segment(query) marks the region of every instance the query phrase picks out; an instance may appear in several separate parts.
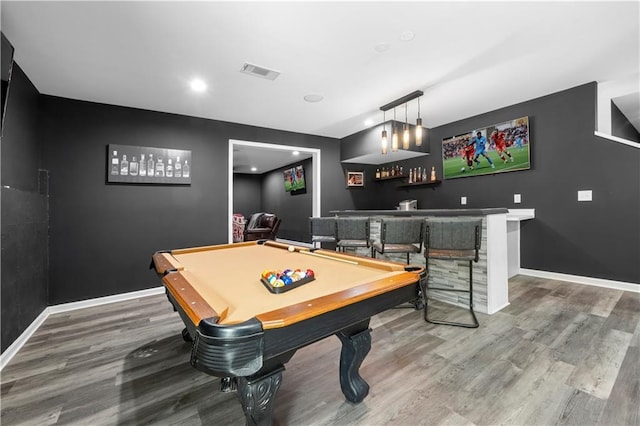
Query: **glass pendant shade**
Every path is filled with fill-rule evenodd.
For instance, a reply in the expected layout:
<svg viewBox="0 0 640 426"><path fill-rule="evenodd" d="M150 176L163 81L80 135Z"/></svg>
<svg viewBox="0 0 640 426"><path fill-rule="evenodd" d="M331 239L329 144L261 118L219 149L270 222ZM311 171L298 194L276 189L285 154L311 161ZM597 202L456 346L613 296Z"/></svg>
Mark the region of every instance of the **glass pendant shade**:
<svg viewBox="0 0 640 426"><path fill-rule="evenodd" d="M395 152L398 150L398 133L396 128L394 127L392 135L391 149L394 153Z"/></svg>
<svg viewBox="0 0 640 426"><path fill-rule="evenodd" d="M405 150L409 150L410 146L410 133L408 127L409 126L405 124L404 130L403 133L403 149Z"/></svg>
<svg viewBox="0 0 640 426"><path fill-rule="evenodd" d="M387 131L385 130L382 131L381 148L381 152L383 155L388 153L388 142Z"/></svg>
<svg viewBox="0 0 640 426"><path fill-rule="evenodd" d="M422 146L423 134L422 120L419 116L416 121L415 137L416 141L416 146Z"/></svg>

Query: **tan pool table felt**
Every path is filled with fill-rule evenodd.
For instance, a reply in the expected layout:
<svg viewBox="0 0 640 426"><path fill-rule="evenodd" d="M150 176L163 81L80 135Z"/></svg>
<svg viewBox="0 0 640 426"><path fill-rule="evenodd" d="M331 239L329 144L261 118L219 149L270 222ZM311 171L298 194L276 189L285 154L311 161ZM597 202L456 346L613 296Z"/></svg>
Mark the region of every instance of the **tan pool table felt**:
<svg viewBox="0 0 640 426"><path fill-rule="evenodd" d="M362 264L378 264L370 259L339 255L329 251L326 255L342 257L359 263L358 265L318 256L286 251L281 244L268 245L256 244L237 244L225 246L214 246L210 249L175 250L171 253L183 269L181 272L195 290L218 314L226 310L226 316L220 320L220 324L232 324L245 321L255 316L285 308L294 308L298 310L317 308L316 299L339 292L346 291L339 298L358 300L366 293L379 293L390 287L400 287L408 282L403 266L386 264L382 267L366 266ZM263 270L281 271L287 269L312 269L315 273L316 280L288 292L273 295L259 280ZM285 325L285 321L273 317L271 326Z"/></svg>

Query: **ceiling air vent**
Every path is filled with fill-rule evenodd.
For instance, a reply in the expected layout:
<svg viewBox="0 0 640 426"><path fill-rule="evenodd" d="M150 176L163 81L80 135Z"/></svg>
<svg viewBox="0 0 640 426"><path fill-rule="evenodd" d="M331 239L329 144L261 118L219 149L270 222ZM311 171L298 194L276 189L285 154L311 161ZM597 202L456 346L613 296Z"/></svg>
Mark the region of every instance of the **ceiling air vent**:
<svg viewBox="0 0 640 426"><path fill-rule="evenodd" d="M262 67L253 64L245 63L242 67L240 71L247 74L254 76L263 78L271 80L275 80L280 74L279 72Z"/></svg>

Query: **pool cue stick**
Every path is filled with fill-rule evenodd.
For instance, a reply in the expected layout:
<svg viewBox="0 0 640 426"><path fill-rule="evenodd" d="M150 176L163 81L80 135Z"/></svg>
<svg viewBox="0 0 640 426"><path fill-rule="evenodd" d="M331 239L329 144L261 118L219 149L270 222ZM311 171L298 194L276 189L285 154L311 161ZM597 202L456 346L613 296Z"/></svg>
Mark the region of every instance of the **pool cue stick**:
<svg viewBox="0 0 640 426"><path fill-rule="evenodd" d="M316 253L313 252L300 250L299 253L323 258L347 263L355 265L358 265L358 262L350 260L338 258L333 257Z"/></svg>

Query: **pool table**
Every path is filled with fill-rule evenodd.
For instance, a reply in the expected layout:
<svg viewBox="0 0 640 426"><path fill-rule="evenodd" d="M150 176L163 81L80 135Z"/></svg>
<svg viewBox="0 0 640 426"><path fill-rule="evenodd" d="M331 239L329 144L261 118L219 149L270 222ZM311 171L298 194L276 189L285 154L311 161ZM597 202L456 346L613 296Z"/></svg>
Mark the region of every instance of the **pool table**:
<svg viewBox="0 0 640 426"><path fill-rule="evenodd" d="M168 298L186 326L182 337L192 342L191 365L208 374L223 378L223 383L235 382L248 424L271 424L273 419L273 400L281 383L284 366L298 349L334 334L342 341L340 364L340 379L341 389L347 400L355 403L360 402L368 395L369 386L359 374L359 368L371 346L369 323L371 316L406 302L411 302L418 306L426 275L424 268L405 265L325 250L318 250L263 240L250 242L180 249L155 253L151 265L162 279ZM260 280L263 270L312 269L316 279L289 291L273 294Z"/></svg>

